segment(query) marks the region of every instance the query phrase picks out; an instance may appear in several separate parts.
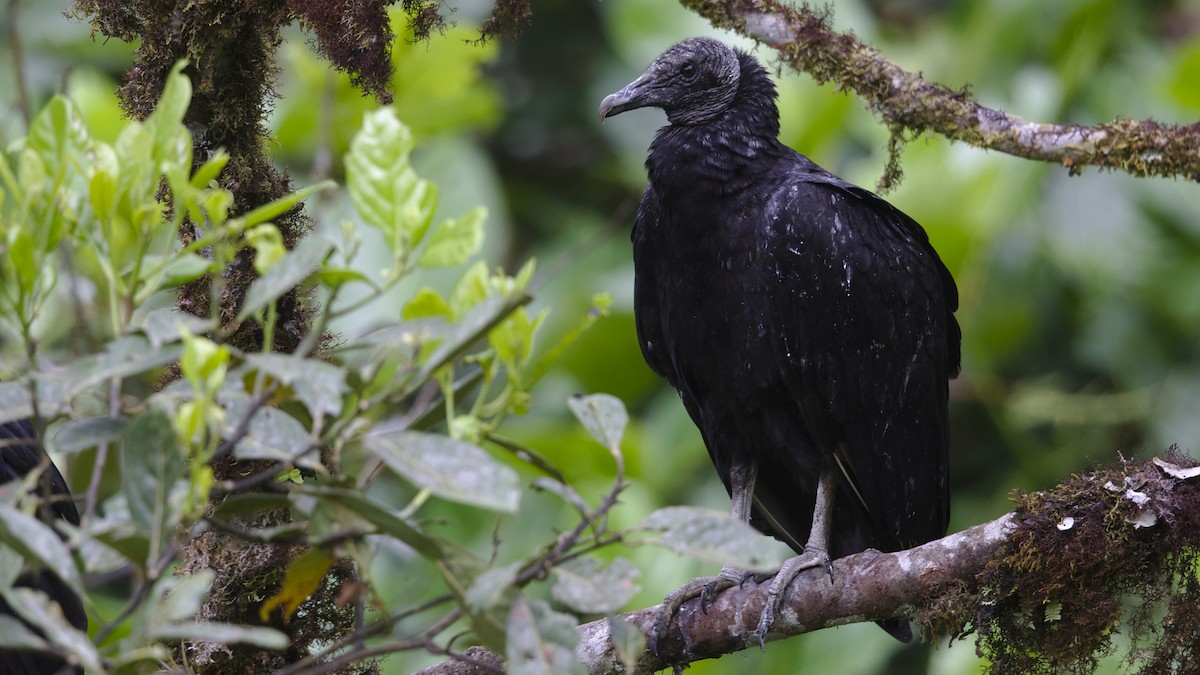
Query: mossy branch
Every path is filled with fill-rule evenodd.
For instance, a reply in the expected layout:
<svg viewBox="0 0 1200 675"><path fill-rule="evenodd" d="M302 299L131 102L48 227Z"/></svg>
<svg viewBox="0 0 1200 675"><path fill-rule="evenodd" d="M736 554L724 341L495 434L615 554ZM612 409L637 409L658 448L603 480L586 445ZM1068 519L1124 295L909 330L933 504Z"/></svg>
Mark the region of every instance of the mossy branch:
<svg viewBox="0 0 1200 675"><path fill-rule="evenodd" d="M680 0L686 8L701 15L718 28L734 31L777 49L784 62L822 83L831 82L859 94L888 127L896 140L889 147L894 154L904 137L933 132L955 141L1024 158L1061 164L1074 176L1087 166L1122 171L1140 177L1161 176L1200 180L1200 123L1172 125L1146 120L1119 118L1090 126L1033 122L984 106L971 99L965 90L955 90L925 80L919 73L908 72L883 58L878 51L851 34L831 30L828 11L815 11L806 5L793 6L778 0ZM890 187L899 174L890 169L881 181L881 190Z"/></svg>
<svg viewBox="0 0 1200 675"><path fill-rule="evenodd" d="M769 642L833 626L905 616L913 617L925 636L977 634L994 672L1092 672L1099 657L1112 651L1109 640L1118 621L1133 644L1126 659L1133 672L1169 672L1200 637L1199 583L1190 583L1200 543L1200 478L1172 476L1170 470L1196 475L1185 458L1169 455L1170 463L1120 463L1070 478L1051 491L1016 495L1017 509L999 518L909 550L887 553L870 550L834 561L834 582L821 569L804 572L789 586ZM759 646L753 634L766 599L766 586L749 582L719 594L702 613L696 600L684 604L655 655L647 651L638 658L634 672L646 673ZM609 621L604 619L579 626L581 641L575 653L590 674L625 672L609 635ZM460 660L449 660L422 672L428 675L494 672L504 664L499 656L474 647ZM646 635L652 629L658 606L622 615ZM1138 610L1124 615L1127 597L1139 597ZM1110 630L1096 630L1097 621Z"/></svg>

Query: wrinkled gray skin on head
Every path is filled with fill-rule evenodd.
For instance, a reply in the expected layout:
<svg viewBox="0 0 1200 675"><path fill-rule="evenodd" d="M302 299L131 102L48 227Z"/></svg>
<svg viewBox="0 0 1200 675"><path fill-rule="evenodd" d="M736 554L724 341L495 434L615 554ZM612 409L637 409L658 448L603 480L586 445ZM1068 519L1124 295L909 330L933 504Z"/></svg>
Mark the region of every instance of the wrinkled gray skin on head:
<svg viewBox="0 0 1200 675"><path fill-rule="evenodd" d="M718 118L734 99L737 93L741 68L735 51L721 42L707 38L692 38L676 44L656 59L641 76L620 90L608 96L602 102L599 110L600 120L629 110L645 107L657 107L664 110L670 123L674 125L698 125Z"/></svg>

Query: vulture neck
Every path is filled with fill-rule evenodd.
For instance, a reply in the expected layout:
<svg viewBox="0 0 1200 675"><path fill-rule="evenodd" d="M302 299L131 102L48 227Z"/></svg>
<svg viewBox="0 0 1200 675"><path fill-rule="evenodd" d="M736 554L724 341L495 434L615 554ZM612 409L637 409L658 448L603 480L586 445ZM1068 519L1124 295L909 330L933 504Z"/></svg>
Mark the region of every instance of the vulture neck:
<svg viewBox="0 0 1200 675"><path fill-rule="evenodd" d="M779 126L778 111L775 101L775 87L767 73L754 57L739 52L741 70L737 94L726 109L711 120L696 125L668 125L660 129L651 145L646 164L651 184L664 200L691 200L697 190L710 194L734 194L750 186L759 174L789 152L778 140Z"/></svg>

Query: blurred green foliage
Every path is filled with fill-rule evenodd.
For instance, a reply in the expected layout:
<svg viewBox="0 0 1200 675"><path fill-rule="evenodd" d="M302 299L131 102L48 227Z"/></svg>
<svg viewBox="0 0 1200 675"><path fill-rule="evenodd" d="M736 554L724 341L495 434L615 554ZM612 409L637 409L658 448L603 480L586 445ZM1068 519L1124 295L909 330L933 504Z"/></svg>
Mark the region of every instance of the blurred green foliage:
<svg viewBox="0 0 1200 675"><path fill-rule="evenodd" d="M1200 427L1200 185L1095 172L1068 178L1066 170L922 137L908 144L903 157L905 180L888 198L924 225L959 283L964 341L964 373L952 386L952 531L995 517L1009 509L1009 490L1042 488L1097 461L1160 452L1173 442L1194 451ZM534 3L533 22L519 39L469 45L482 3L463 7L457 27L424 43L399 42L394 52L396 109L418 140L413 162L419 173L441 187L439 218L457 217L479 203L489 210L483 251L488 264L515 270L532 255L540 260L531 317L550 307L541 334L561 337L592 309L595 292L612 293L612 306L532 390L527 414L507 421L504 433L561 468L589 502L606 492L612 481L612 459L596 449L562 402L573 392L611 391L631 406L632 418L623 446L630 486L609 518L616 527L631 526L660 505L689 504L725 509L728 502L693 427L674 396L644 367L633 332L628 228L645 176L640 164L661 114L645 111L598 124L595 111L601 97L632 79L657 53L678 39L712 31L672 2L609 0L603 3ZM1200 114L1200 7L1181 0L1132 3L1108 0L938 2L934 0L845 0L833 3L835 27L853 31L892 61L948 86L965 86L983 103L1037 121L1093 123L1121 115L1187 123ZM36 109L55 91L70 96L95 139L113 143L118 125L113 90L128 62L128 46L91 40L87 27L64 19L56 9L24 3L19 16L28 103L16 97L13 50L0 50L0 95L9 110ZM298 34L281 48L280 98L273 112L273 155L295 176L346 176L340 162L366 111L377 107L316 59ZM969 673L979 668L970 644L901 647L869 624L826 631L694 666L693 672ZM873 186L885 162L886 131L851 97L786 70L778 77L784 141L851 181ZM572 526L574 513L551 494L525 492L516 514L500 516L433 499L420 515L438 535L489 556L495 534L497 565L521 559L542 541L539 534ZM656 550L625 552L643 571L628 609L652 604L687 578L716 569ZM373 326L398 317L421 286L448 298L459 275L422 271L412 283L334 324L350 342ZM398 603L425 599L431 579L412 564L412 550L396 547L377 551L372 579ZM318 227L334 234L353 213L344 192L309 205ZM403 505L416 496L413 487L386 475L373 487L372 498ZM385 246L365 232L358 269L386 266ZM27 133L18 113L0 123L3 144ZM433 660L404 657L385 663L386 672L408 672ZM45 334L59 336L71 317L43 316ZM535 361L548 345L530 344Z"/></svg>

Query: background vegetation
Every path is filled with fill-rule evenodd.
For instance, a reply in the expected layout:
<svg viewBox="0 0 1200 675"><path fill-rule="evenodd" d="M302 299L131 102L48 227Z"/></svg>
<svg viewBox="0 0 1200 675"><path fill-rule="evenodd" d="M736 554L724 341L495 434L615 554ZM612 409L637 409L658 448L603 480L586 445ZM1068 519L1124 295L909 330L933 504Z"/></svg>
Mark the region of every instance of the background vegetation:
<svg viewBox="0 0 1200 675"><path fill-rule="evenodd" d="M633 526L659 506L683 504L728 508L699 438L675 397L643 364L633 330L628 229L645 177L640 164L662 114L644 111L597 123L598 101L631 79L665 47L687 36L712 33L704 22L674 4L653 0L606 0L602 3L534 2L532 21L519 39L473 44L488 3L459 2L454 26L424 42L410 44L403 19L396 22L394 106L415 136L414 166L440 188L438 221L482 204L489 212L480 259L515 273L531 256L539 260L531 316L550 308L533 352L543 354L593 309L595 293L611 293L613 303L532 390L526 414L507 419L503 434L543 454L593 503L612 486L613 461L572 417L565 402L575 392L610 392L628 404L632 417L623 445L629 486L609 516L613 528ZM1099 461L1161 452L1171 444L1194 450L1200 422L1200 185L1093 172L1070 178L1066 170L921 137L908 145L903 156L905 181L887 197L923 224L960 285L964 375L952 385L952 532L1007 512L1011 489L1037 490ZM900 65L948 86L968 86L983 103L1033 120L1092 123L1119 115L1188 123L1200 116L1200 6L1193 2L1096 0L945 3L918 0L834 2L834 26L853 31ZM95 138L112 143L122 125L114 93L131 56L128 45L92 37L89 27L44 4L26 4L2 26L9 48L0 52L1 143L26 135L29 113L59 91L73 100ZM300 186L328 177L345 184L343 158L367 111L378 107L313 54L297 28L281 48L280 98L271 115L272 155ZM903 648L868 624L830 630L694 666L694 672L975 672L978 666L971 644ZM779 78L784 141L856 184L873 185L885 162L886 131L850 97L786 71ZM487 556L498 538L497 562L515 560L574 522L574 512L552 495L524 491L518 512L503 516L432 498L420 514L434 532ZM461 272L425 272L330 326L347 344L400 312L421 286L448 293ZM628 608L652 605L683 580L716 568L655 549L622 550L642 571ZM383 592L408 605L428 596L433 577L399 549L378 551L372 576ZM345 190L309 199L308 210L319 231L337 239L344 219L357 217ZM62 311L41 318L41 351L69 351L74 317ZM377 232L366 230L355 268L374 271L390 264L391 254ZM408 654L384 662L384 672L408 672L436 660ZM394 479L377 489L395 505L407 504L415 491ZM98 614L114 615L123 605L119 587L96 596ZM0 374L9 375L22 360L10 339L0 352ZM88 475L69 460L71 485L87 485ZM14 80L18 58L27 81Z"/></svg>

